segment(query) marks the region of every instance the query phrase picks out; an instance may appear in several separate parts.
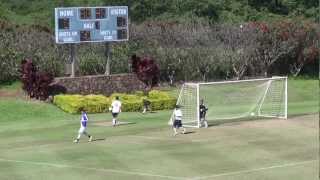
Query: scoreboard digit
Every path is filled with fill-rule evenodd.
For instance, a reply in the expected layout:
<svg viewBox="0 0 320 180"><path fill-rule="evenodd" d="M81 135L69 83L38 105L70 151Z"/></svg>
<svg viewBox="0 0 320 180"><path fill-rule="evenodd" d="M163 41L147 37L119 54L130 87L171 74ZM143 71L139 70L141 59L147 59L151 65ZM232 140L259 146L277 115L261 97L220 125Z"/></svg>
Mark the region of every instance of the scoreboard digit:
<svg viewBox="0 0 320 180"><path fill-rule="evenodd" d="M55 8L55 33L56 43L62 44L67 43L96 42L117 41L127 41L129 32L128 31L128 6L106 6L104 7L75 7Z"/></svg>

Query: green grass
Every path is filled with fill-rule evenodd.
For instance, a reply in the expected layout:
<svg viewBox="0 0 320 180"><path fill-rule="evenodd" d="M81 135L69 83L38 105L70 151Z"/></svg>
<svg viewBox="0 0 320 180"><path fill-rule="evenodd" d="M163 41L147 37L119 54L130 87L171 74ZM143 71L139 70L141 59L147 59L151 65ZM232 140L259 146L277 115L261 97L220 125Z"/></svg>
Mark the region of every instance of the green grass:
<svg viewBox="0 0 320 180"><path fill-rule="evenodd" d="M111 114L89 114L90 123L88 130L97 140L88 144L86 136L82 138L79 144L72 143L79 127L79 115L72 115L65 113L51 104L14 98L0 98L0 179L7 180L39 180L43 179L50 180L59 179L64 180L101 179L187 179L240 180L256 179L271 180L299 180L304 179L313 180L318 179L319 144L318 139L318 114L303 116L298 115L318 112L318 94L318 80L289 80L289 111L291 118L287 120L265 120L229 123L211 127L207 129L188 129L189 134L172 137L172 130L167 125L171 111L161 111L144 115L140 113L122 113L119 117L121 121L132 122L132 124L120 126L115 128L95 125L97 122L111 122ZM177 94L178 89L170 89L173 94ZM5 87L9 91L17 88L11 87Z"/></svg>
<svg viewBox="0 0 320 180"><path fill-rule="evenodd" d="M15 91L19 90L20 88L21 90L22 84L20 81L13 81L15 82L7 83L0 84L0 90Z"/></svg>

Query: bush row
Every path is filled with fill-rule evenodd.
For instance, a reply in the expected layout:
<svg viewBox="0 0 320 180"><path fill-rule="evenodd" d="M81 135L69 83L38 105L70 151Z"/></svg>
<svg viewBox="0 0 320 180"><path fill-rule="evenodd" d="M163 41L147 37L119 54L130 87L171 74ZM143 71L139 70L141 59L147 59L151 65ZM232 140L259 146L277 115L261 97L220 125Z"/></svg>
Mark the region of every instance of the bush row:
<svg viewBox="0 0 320 180"><path fill-rule="evenodd" d="M53 99L54 104L66 112L71 113L78 113L80 108L84 108L88 113L96 113L107 112L111 105L113 98L114 100L117 95L122 103L122 112L135 112L143 110L143 100L147 99L150 103L150 107L152 110L156 110L173 109L176 102L176 98L172 97L165 92L156 90L152 90L146 95L143 94L143 92L136 92L135 94L131 94L115 93L108 97L101 95L85 95L87 96L79 95L58 95L54 96L54 101Z"/></svg>

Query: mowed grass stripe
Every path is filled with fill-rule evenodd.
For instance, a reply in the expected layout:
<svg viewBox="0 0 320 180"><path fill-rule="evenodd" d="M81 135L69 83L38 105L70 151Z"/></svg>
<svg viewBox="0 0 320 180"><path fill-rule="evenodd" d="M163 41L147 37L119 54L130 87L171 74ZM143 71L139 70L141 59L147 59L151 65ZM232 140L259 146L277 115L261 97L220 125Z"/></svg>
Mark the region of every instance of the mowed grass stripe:
<svg viewBox="0 0 320 180"><path fill-rule="evenodd" d="M314 163L318 162L320 160L311 160L307 161L295 162L278 165L271 166L267 167L263 167L254 169L244 170L239 171L229 172L218 174L214 174L209 176L205 176L192 178L194 180L199 180L213 178L225 176L231 176L235 175L251 173L255 172L262 171L279 168L285 168L293 166L299 166L307 164Z"/></svg>
<svg viewBox="0 0 320 180"><path fill-rule="evenodd" d="M169 179L181 179L188 180L186 179L195 180L199 180L219 177L226 176L231 176L235 175L251 173L255 172L262 171L279 168L285 168L293 166L299 166L307 164L319 162L319 160L312 160L297 162L288 163L284 164L276 165L271 166L245 170L229 172L198 177L182 177L170 176L154 174L127 171L123 170L111 169L91 168L62 164L61 164L42 162L26 161L16 160L4 159L0 158L0 161L8 162L13 163L20 163L32 165L43 166L48 166L58 168L69 168L85 170L99 171L106 172L125 174L141 176L156 177L164 178Z"/></svg>
<svg viewBox="0 0 320 180"><path fill-rule="evenodd" d="M169 176L153 174L138 172L129 171L113 169L109 169L93 168L84 167L71 165L61 164L44 162L26 161L16 160L6 159L0 158L0 161L8 162L13 163L20 163L32 165L44 166L48 166L58 168L70 168L84 170L89 170L107 172L124 174L141 176L156 177L164 178L169 179L178 179L178 180L182 179L186 179L186 177L181 177Z"/></svg>

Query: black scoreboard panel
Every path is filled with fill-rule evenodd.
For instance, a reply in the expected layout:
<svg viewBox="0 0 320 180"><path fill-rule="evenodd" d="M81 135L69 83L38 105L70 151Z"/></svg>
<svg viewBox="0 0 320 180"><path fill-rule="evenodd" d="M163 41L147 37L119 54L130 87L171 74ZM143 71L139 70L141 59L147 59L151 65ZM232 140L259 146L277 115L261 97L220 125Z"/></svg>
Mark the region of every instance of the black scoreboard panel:
<svg viewBox="0 0 320 180"><path fill-rule="evenodd" d="M69 29L70 27L69 18L59 18L58 21L58 28L61 29Z"/></svg>
<svg viewBox="0 0 320 180"><path fill-rule="evenodd" d="M96 17L94 18L98 19L102 19L106 18L106 9L104 8L96 8L95 11L95 15Z"/></svg>
<svg viewBox="0 0 320 180"><path fill-rule="evenodd" d="M126 27L127 25L126 18L124 17L118 16L117 19L117 27Z"/></svg>
<svg viewBox="0 0 320 180"><path fill-rule="evenodd" d="M91 9L89 8L81 8L80 11L80 18L83 19L92 19L91 14Z"/></svg>
<svg viewBox="0 0 320 180"><path fill-rule="evenodd" d="M117 38L121 40L123 39L127 39L127 30L125 29L119 29L117 32Z"/></svg>
<svg viewBox="0 0 320 180"><path fill-rule="evenodd" d="M90 31L80 31L80 41L91 41L91 35Z"/></svg>

